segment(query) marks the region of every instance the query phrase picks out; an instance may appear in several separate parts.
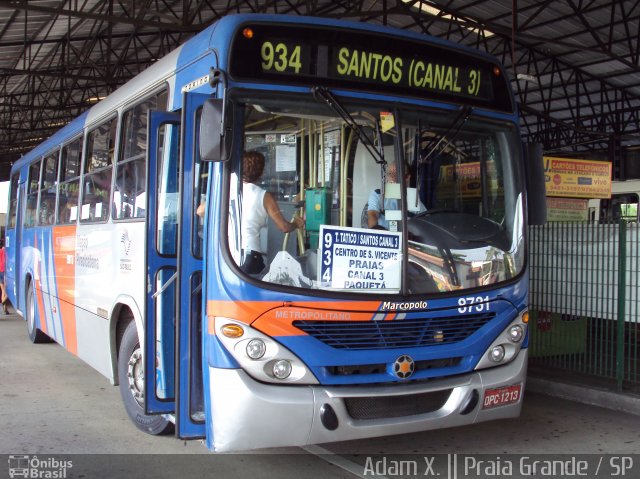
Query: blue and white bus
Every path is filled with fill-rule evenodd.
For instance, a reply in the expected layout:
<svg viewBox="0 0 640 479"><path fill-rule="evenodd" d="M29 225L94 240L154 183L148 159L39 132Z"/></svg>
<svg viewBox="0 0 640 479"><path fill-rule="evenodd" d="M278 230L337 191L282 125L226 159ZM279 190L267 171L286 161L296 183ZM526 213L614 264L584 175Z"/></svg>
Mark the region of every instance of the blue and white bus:
<svg viewBox="0 0 640 479"><path fill-rule="evenodd" d="M378 26L318 18L272 15L240 15L225 17L143 72L23 157L12 168L7 233L7 290L11 302L25 319L32 342L54 340L120 386L125 407L135 426L154 435L174 429L179 438L205 438L208 448L219 451L312 444L428 430L520 415L527 363L527 294L526 225L544 219L544 188L540 189L542 161L526 163L518 129L518 114L506 73L495 59L485 54L420 34ZM284 235L272 220L262 224L249 249L244 226L262 205L246 206L250 188L272 198L285 219L304 218L304 227ZM243 152L258 152L265 162L261 178L243 183ZM250 253L261 257L265 268L249 275L241 269ZM377 202L385 227L368 222Z"/></svg>

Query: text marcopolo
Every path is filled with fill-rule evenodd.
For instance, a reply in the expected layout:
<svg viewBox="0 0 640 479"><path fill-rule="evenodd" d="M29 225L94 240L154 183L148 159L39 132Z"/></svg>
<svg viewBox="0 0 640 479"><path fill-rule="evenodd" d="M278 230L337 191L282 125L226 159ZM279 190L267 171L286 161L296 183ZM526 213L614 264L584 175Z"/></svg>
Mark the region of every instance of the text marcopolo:
<svg viewBox="0 0 640 479"><path fill-rule="evenodd" d="M385 310L395 311L396 310L402 311L418 309L426 309L428 305L426 301L402 302L393 302L385 301L382 305L382 309Z"/></svg>

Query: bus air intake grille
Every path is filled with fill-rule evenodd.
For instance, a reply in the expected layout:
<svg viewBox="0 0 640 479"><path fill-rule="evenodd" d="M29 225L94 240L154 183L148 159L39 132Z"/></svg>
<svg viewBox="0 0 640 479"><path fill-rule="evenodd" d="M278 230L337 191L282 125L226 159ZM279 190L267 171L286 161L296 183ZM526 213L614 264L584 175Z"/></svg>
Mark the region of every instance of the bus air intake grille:
<svg viewBox="0 0 640 479"><path fill-rule="evenodd" d="M364 397L356 397L344 398L345 405L348 413L352 419L361 420L404 417L418 415L433 412L442 408L447 401L453 389L444 390L410 395L394 396Z"/></svg>
<svg viewBox="0 0 640 479"><path fill-rule="evenodd" d="M358 375L379 374L386 373L388 364L384 363L378 364L355 365L341 366L330 366L326 367L327 371L334 376L349 376ZM462 360L462 357L453 357L451 358L446 358L430 360L424 360L416 361L414 373L425 370L449 368L458 366Z"/></svg>
<svg viewBox="0 0 640 479"><path fill-rule="evenodd" d="M442 317L379 321L294 321L293 326L333 348L350 350L403 348L449 344L459 342L470 336L495 317L495 313L476 313L471 314Z"/></svg>

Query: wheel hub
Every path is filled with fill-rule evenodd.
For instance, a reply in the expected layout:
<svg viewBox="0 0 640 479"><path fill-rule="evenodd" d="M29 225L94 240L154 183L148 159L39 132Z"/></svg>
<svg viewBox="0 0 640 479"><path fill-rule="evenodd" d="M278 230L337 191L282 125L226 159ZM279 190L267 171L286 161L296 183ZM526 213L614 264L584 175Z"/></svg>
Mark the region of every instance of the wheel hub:
<svg viewBox="0 0 640 479"><path fill-rule="evenodd" d="M127 377L130 391L138 404L142 407L144 404L144 373L142 361L141 348L136 348L132 353L128 362Z"/></svg>

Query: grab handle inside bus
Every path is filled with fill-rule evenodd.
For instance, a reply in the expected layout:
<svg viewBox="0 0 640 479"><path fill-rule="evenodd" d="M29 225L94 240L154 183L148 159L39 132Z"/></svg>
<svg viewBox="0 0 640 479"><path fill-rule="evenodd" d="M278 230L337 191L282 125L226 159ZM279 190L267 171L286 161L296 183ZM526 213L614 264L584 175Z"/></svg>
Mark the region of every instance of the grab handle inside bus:
<svg viewBox="0 0 640 479"><path fill-rule="evenodd" d="M226 161L230 149L231 133L225 131L227 123L224 118L225 114L224 99L207 99L204 104L201 118L199 139L200 143L200 156L203 161Z"/></svg>

